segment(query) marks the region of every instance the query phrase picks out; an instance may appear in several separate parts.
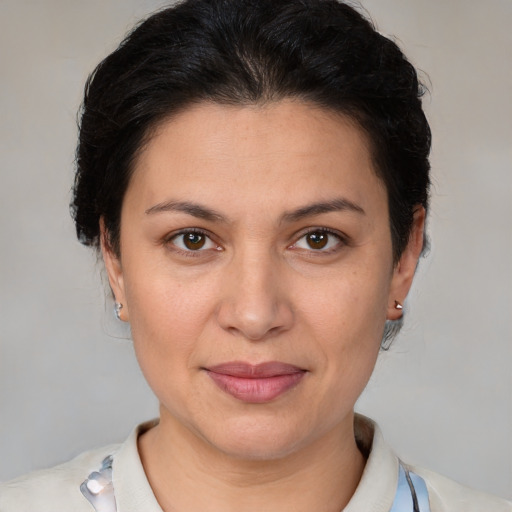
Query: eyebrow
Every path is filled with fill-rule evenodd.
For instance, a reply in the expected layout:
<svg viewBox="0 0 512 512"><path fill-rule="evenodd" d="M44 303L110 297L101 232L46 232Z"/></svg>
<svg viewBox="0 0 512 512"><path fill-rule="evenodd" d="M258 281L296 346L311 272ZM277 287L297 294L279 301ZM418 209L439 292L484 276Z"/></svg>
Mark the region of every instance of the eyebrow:
<svg viewBox="0 0 512 512"><path fill-rule="evenodd" d="M214 222L222 222L227 223L228 221L226 217L215 211L199 204L185 201L174 201L170 201L162 202L150 208L145 211L146 214L153 214L165 212L182 212L195 217Z"/></svg>
<svg viewBox="0 0 512 512"><path fill-rule="evenodd" d="M333 212L344 211L349 211L364 215L366 214L363 208L357 204L345 198L337 198L332 200L310 204L293 211L284 213L281 219L281 222L295 222L304 218L307 217Z"/></svg>
<svg viewBox="0 0 512 512"><path fill-rule="evenodd" d="M366 214L363 208L357 204L345 198L337 198L327 201L313 203L285 213L280 217L280 223L286 222L289 223L296 222L304 218L332 212L345 211L349 211L364 215ZM165 212L181 212L207 221L216 222L228 223L229 219L220 213L197 203L185 201L170 201L159 203L145 210L145 213L149 215Z"/></svg>

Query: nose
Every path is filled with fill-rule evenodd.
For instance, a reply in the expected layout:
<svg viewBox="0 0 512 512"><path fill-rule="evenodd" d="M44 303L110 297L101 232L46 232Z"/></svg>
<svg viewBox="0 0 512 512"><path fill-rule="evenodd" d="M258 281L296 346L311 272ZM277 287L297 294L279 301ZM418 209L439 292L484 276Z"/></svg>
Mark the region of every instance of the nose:
<svg viewBox="0 0 512 512"><path fill-rule="evenodd" d="M279 334L290 329L294 320L293 308L291 302L288 298L288 291L278 264L271 254L263 254L259 251L252 255L247 254L236 257L225 270L222 289L221 299L217 312L217 319L220 326L230 333L247 339L251 341L262 341Z"/></svg>

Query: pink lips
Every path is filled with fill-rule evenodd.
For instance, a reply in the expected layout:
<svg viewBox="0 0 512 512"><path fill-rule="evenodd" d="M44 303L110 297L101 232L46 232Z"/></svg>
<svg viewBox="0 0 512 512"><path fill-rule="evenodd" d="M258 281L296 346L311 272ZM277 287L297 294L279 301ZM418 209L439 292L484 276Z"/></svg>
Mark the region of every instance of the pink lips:
<svg viewBox="0 0 512 512"><path fill-rule="evenodd" d="M242 401L250 403L263 403L271 401L297 385L305 375L305 371L293 365L277 362L268 362L256 365L252 365L242 362L230 362L206 368L207 373L221 390Z"/></svg>

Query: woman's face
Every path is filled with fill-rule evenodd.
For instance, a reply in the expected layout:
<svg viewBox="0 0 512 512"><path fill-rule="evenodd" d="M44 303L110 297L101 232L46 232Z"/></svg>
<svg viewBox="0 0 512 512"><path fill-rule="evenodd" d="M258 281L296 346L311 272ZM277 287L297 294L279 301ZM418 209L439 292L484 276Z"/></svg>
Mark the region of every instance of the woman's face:
<svg viewBox="0 0 512 512"><path fill-rule="evenodd" d="M403 301L410 286L421 244L423 211L416 214L412 240L398 265L393 264L386 189L375 173L365 135L347 119L301 102L284 101L261 107L234 107L206 103L194 106L161 125L139 157L122 208L120 261L107 248L103 248L111 284L118 301L123 303L123 319L130 321L136 353L143 373L161 403L161 426L186 433L225 453L251 458L280 457L320 440L338 429L351 430L353 407L373 371L386 319L399 317L393 301Z"/></svg>

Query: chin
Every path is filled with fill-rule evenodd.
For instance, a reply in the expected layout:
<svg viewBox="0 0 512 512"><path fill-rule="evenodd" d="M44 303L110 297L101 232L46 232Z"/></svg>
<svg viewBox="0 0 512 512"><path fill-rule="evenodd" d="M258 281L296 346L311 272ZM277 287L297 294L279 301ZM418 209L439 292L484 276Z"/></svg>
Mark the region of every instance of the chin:
<svg viewBox="0 0 512 512"><path fill-rule="evenodd" d="M273 437L269 435L259 437L257 436L244 437L236 439L220 440L216 443L216 448L229 457L232 458L250 461L268 461L281 459L285 458L294 452L299 443L289 440L284 440L278 435Z"/></svg>
<svg viewBox="0 0 512 512"><path fill-rule="evenodd" d="M251 461L260 461L282 459L296 451L302 445L307 444L307 439L311 436L295 425L284 425L274 417L263 420L252 417L244 419L240 418L230 420L216 431L205 437L211 445L229 457Z"/></svg>

